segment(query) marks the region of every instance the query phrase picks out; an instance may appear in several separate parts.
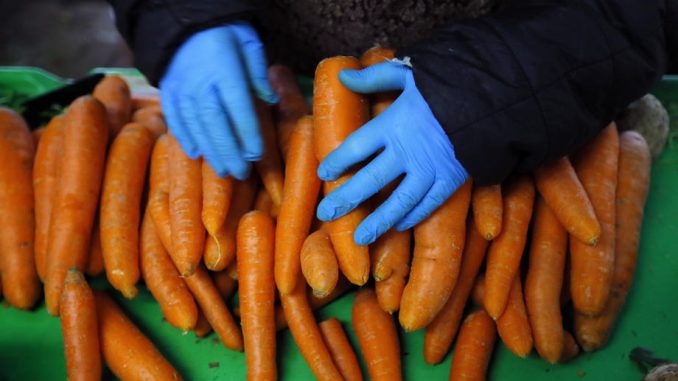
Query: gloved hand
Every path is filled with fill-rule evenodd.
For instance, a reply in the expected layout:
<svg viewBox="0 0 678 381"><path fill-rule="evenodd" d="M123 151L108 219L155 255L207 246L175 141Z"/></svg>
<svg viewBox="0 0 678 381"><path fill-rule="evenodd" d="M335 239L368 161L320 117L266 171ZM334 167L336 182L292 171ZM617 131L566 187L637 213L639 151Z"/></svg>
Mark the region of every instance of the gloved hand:
<svg viewBox="0 0 678 381"><path fill-rule="evenodd" d="M270 103L276 103L278 98L269 85L267 77L267 66L263 47L255 30L247 22L236 22L195 33L177 50L160 84L162 107L170 129L187 155L194 159L202 155L220 176L229 175L242 180L248 175L251 161L260 160L264 149L250 88L260 100Z"/></svg>
<svg viewBox="0 0 678 381"><path fill-rule="evenodd" d="M342 70L338 78L350 90L362 93L370 93L394 90L404 90L395 102L382 113L350 135L340 146L323 160L318 169L318 176L325 181L335 180L349 168L383 149L378 155L351 178L322 200L317 211L318 218L324 221L331 221L344 215L402 174L407 174L392 195L357 227L354 237L355 242L361 245L370 244L394 225L399 230L405 230L419 223L439 206L468 178L468 174L456 158L451 142L417 88L410 68L398 62L385 62L360 70Z"/></svg>

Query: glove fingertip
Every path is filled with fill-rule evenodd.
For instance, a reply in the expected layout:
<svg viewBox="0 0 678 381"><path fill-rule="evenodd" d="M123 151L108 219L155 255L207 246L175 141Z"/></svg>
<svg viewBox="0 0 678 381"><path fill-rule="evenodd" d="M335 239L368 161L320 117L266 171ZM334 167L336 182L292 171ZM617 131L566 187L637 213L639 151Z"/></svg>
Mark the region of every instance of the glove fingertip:
<svg viewBox="0 0 678 381"><path fill-rule="evenodd" d="M365 246L371 244L376 240L376 236L369 231L369 229L359 226L354 233L354 239L355 243L361 246Z"/></svg>

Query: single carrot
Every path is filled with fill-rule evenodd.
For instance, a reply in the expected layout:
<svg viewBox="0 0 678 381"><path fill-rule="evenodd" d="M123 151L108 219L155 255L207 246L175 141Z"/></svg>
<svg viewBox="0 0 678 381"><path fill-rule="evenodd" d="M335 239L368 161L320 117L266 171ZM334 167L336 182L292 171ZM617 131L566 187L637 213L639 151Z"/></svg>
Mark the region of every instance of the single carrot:
<svg viewBox="0 0 678 381"><path fill-rule="evenodd" d="M115 75L108 75L98 83L93 92L92 95L105 106L110 134L111 139L118 134L125 124L129 122L131 115L131 96L129 87L127 83L122 77Z"/></svg>
<svg viewBox="0 0 678 381"><path fill-rule="evenodd" d="M481 272L477 277L470 296L472 302L478 306L482 307L485 293L485 276Z"/></svg>
<svg viewBox="0 0 678 381"><path fill-rule="evenodd" d="M256 168L262 180L262 184L270 196L275 206L280 207L282 202L284 181L283 178L283 170L280 157L280 152L277 144L276 133L271 114L270 108L260 100L256 100L255 104L258 117L265 150L261 159L255 163Z"/></svg>
<svg viewBox="0 0 678 381"><path fill-rule="evenodd" d="M268 70L268 77L270 85L279 97L279 102L273 108L273 112L276 125L278 145L280 148L283 160L288 161L286 159L289 147L289 141L298 119L304 115L312 112L297 83L293 73L288 67L281 65L271 65Z"/></svg>
<svg viewBox="0 0 678 381"><path fill-rule="evenodd" d="M346 381L362 381L362 373L356 355L349 342L340 322L334 317L324 321L319 324L320 331L333 359L341 374Z"/></svg>
<svg viewBox="0 0 678 381"><path fill-rule="evenodd" d="M456 284L460 268L466 233L466 221L471 197L472 181L468 180L432 214L414 228L414 238L415 244L412 265L409 280L403 292L399 317L401 326L407 331L413 331L427 326L445 305Z"/></svg>
<svg viewBox="0 0 678 381"><path fill-rule="evenodd" d="M31 131L31 135L33 142L33 146L37 148L42 137L43 136L46 129L46 126L45 126L34 129L35 130Z"/></svg>
<svg viewBox="0 0 678 381"><path fill-rule="evenodd" d="M237 267L237 260L234 256L230 263L223 271L225 271L228 275L230 277L234 280L236 281L238 280Z"/></svg>
<svg viewBox="0 0 678 381"><path fill-rule="evenodd" d="M537 351L542 358L553 364L560 360L563 349L563 329L560 300L563 282L567 245L567 232L543 198L538 198L535 205L534 219L531 244L529 254L529 267L525 283L525 301Z"/></svg>
<svg viewBox="0 0 678 381"><path fill-rule="evenodd" d="M367 366L370 379L375 381L382 380L394 381L402 379L400 356L400 346L397 330L392 316L381 309L376 298L374 291L368 288L363 288L356 293L352 310L352 324L360 345Z"/></svg>
<svg viewBox="0 0 678 381"><path fill-rule="evenodd" d="M575 313L575 333L579 342L584 350L588 352L600 348L607 342L619 314L623 308L626 297L631 287L636 266L643 215L643 210L649 187L651 158L648 146L643 137L635 131L625 131L620 137L619 173L616 194L616 227L615 262L610 295L604 308L600 314L594 317L588 317L579 313Z"/></svg>
<svg viewBox="0 0 678 381"><path fill-rule="evenodd" d="M157 107L157 108L161 107L160 96L152 94L137 95L131 95L131 108L133 112L135 112L141 109L148 108L153 108Z"/></svg>
<svg viewBox="0 0 678 381"><path fill-rule="evenodd" d="M204 247L205 229L201 220L202 199L201 162L197 160L191 160L183 151L174 138L170 136L169 145L169 200L170 221L172 244L171 256L182 276L187 277L194 273L202 257Z"/></svg>
<svg viewBox="0 0 678 381"><path fill-rule="evenodd" d="M567 157L564 157L558 160L540 167L534 171L535 184L540 193L560 222L570 234L585 243L591 245L596 245L600 236L601 228L588 195Z"/></svg>
<svg viewBox="0 0 678 381"><path fill-rule="evenodd" d="M101 239L99 224L99 219L98 214L95 217L94 223L92 231L92 236L90 240L89 253L85 273L89 276L96 276L104 272L104 263L102 250Z"/></svg>
<svg viewBox="0 0 678 381"><path fill-rule="evenodd" d="M400 307L403 292L406 285L406 280L410 270L409 266L411 249L410 250L411 236L411 230L407 230L402 232L398 232L391 230L383 235L380 239L393 242L394 249L394 253L388 256L388 262L390 262L391 273L386 279L380 280L375 280L375 290L379 304L385 312L392 313L398 310ZM378 248L379 240L375 244ZM396 243L402 245L404 246L396 246Z"/></svg>
<svg viewBox="0 0 678 381"><path fill-rule="evenodd" d="M339 71L345 69L361 69L363 65L354 57L339 56L325 59L318 64L315 72L313 105L314 119L314 144L316 156L319 162L340 145L350 134L368 121L369 113L367 99L361 95L350 91L342 85L338 78ZM329 223L328 228L337 257L340 268L349 281L357 285L362 285L368 280L370 264L368 246L358 246L354 240L354 233L357 226L368 216L368 205L364 203L347 214ZM352 173L348 173L336 180L324 183L324 194L327 195L352 177Z"/></svg>
<svg viewBox="0 0 678 381"><path fill-rule="evenodd" d="M303 277L298 277L297 282L293 290L286 294L281 294L280 300L284 311L285 318L288 324L294 340L312 372L318 380L343 380L342 376L332 359L331 355L324 341L317 323L314 317L307 296L306 285Z"/></svg>
<svg viewBox="0 0 678 381"><path fill-rule="evenodd" d="M202 221L207 231L211 236L215 236L219 230L225 223L233 193L234 181L233 177L220 178L213 170L205 160L202 164L202 189L203 193L202 206Z"/></svg>
<svg viewBox="0 0 678 381"><path fill-rule="evenodd" d="M472 197L473 213L477 228L485 239L491 240L498 236L502 228L502 221L503 207L501 189L501 184L487 186L478 186L474 188Z"/></svg>
<svg viewBox="0 0 678 381"><path fill-rule="evenodd" d="M409 273L409 265L412 248L411 250L412 230L400 231L391 228L374 242L370 249L371 259L371 265L373 276L377 282L386 280L393 276L405 279Z"/></svg>
<svg viewBox="0 0 678 381"><path fill-rule="evenodd" d="M279 208L273 202L271 198L266 189L260 189L256 197L254 204L254 209L262 211L266 213L275 218L279 215Z"/></svg>
<svg viewBox="0 0 678 381"><path fill-rule="evenodd" d="M60 321L64 344L64 353L66 358L67 380L101 380L101 351L99 341L97 311L93 292L88 285L82 273L76 269L70 269L66 276L60 304Z"/></svg>
<svg viewBox="0 0 678 381"><path fill-rule="evenodd" d="M248 380L273 380L277 379L276 354L275 301L276 288L274 281L274 223L271 217L260 211L253 211L244 215L239 222L237 233L237 264L239 283L239 290L241 317L244 341Z"/></svg>
<svg viewBox="0 0 678 381"><path fill-rule="evenodd" d="M575 339L571 333L564 331L563 338L564 336L564 340L563 350L561 354L561 358L559 360L560 363L564 363L568 362L574 358L579 354L579 347Z"/></svg>
<svg viewBox="0 0 678 381"><path fill-rule="evenodd" d="M492 353L496 338L496 331L495 324L489 315L483 310L478 310L468 315L462 325L455 347L453 355L449 379L451 381L461 381L466 380L473 381L486 379L486 372Z"/></svg>
<svg viewBox="0 0 678 381"><path fill-rule="evenodd" d="M519 176L510 181L504 189L503 220L502 232L494 239L489 248L485 275L486 281L486 290L484 304L486 310L491 317L496 320L502 313L508 300L513 279L517 274L526 241L527 232L532 214L535 191L531 178L527 176Z"/></svg>
<svg viewBox="0 0 678 381"><path fill-rule="evenodd" d="M142 124L146 128L153 134L156 139L167 132L167 127L160 107L146 107L133 112L132 121Z"/></svg>
<svg viewBox="0 0 678 381"><path fill-rule="evenodd" d="M472 219L469 219L466 231L466 239L459 276L455 286L447 302L432 322L427 325L424 338L424 359L429 364L439 363L447 353L456 335L463 316L463 312L470 294L479 270L484 259L488 243L481 235L477 229Z"/></svg>
<svg viewBox="0 0 678 381"><path fill-rule="evenodd" d="M198 310L198 316L197 321L193 329L195 336L199 338L205 337L212 332L212 328L209 322L202 311Z"/></svg>
<svg viewBox="0 0 678 381"><path fill-rule="evenodd" d="M35 216L35 265L40 279L45 281L47 246L52 206L58 180L59 169L63 152L63 116L55 116L48 124L42 137L41 142L37 147L33 170L33 181Z"/></svg>
<svg viewBox="0 0 678 381"><path fill-rule="evenodd" d="M575 170L585 189L590 199L601 227L601 233L600 238L596 246L590 246L574 238L570 238L571 280L571 297L576 311L591 316L599 314L604 308L609 296L614 271L615 249L615 191L617 184L619 148L619 140L616 127L613 122L579 153L574 161Z"/></svg>
<svg viewBox="0 0 678 381"><path fill-rule="evenodd" d="M181 376L163 356L152 343L124 314L112 299L102 292L94 291L96 303L96 311L99 323L98 325L100 345L104 360L109 369L119 378L125 380L180 380Z"/></svg>
<svg viewBox="0 0 678 381"><path fill-rule="evenodd" d="M166 134L161 136L157 139L152 151L149 175L149 186L148 207L156 229L163 245L168 252L172 252L172 244L170 214L169 209L169 142L170 136Z"/></svg>
<svg viewBox="0 0 678 381"><path fill-rule="evenodd" d="M200 264L193 274L184 278L185 281L194 296L206 318L225 346L236 351L243 351L243 339L239 327L238 327L214 283L211 279L206 269Z"/></svg>
<svg viewBox="0 0 678 381"><path fill-rule="evenodd" d="M102 188L100 215L100 228L102 252L108 281L127 298L134 298L138 291L135 285L140 276L139 267L139 238L141 194L144 186L149 158L154 140L152 133L141 125L136 123L131 123L124 126L113 141L108 156Z"/></svg>
<svg viewBox="0 0 678 381"><path fill-rule="evenodd" d="M320 181L316 174L318 162L313 153L313 118L306 116L299 119L297 126L292 133L286 166L283 200L277 220L275 247L275 279L279 292L284 295L291 292L300 276L300 254L304 241L308 234L313 217L320 187Z"/></svg>
<svg viewBox="0 0 678 381"><path fill-rule="evenodd" d="M522 290L520 277L517 273L512 285L508 302L502 314L497 320L497 329L500 337L509 350L518 356L523 358L527 356L532 349L533 345L532 331L525 306Z"/></svg>
<svg viewBox="0 0 678 381"><path fill-rule="evenodd" d="M224 223L214 236L210 236L207 240L203 259L206 266L209 270L216 271L221 271L231 264L235 258L236 254L236 238L237 226L240 219L244 214L250 211L255 197L257 184L255 176L250 176L250 178L244 181L236 181L234 187L228 214Z"/></svg>
<svg viewBox="0 0 678 381"><path fill-rule="evenodd" d="M226 300L230 299L234 293L238 285L238 282L229 276L227 272L222 270L217 272L212 272L212 278L214 283L223 299Z"/></svg>
<svg viewBox="0 0 678 381"><path fill-rule="evenodd" d="M304 243L300 254L301 270L314 295L321 297L328 295L335 287L338 280L338 267L336 258L329 235L324 230L318 230L307 237Z"/></svg>
<svg viewBox="0 0 678 381"><path fill-rule="evenodd" d="M181 277L159 238L152 220L148 207L143 218L141 230L141 273L146 285L159 305L166 320L173 326L185 332L193 329L196 324L198 316L198 310L194 299L185 282Z"/></svg>
<svg viewBox="0 0 678 381"><path fill-rule="evenodd" d="M64 125L63 150L60 174L54 198L50 223L48 243L45 291L47 309L50 314L57 315L59 310L59 300L67 270L74 267L82 271L86 264L89 251L89 244L103 177L106 145L108 141L108 125L104 107L93 97L83 96L71 103L63 120Z"/></svg>

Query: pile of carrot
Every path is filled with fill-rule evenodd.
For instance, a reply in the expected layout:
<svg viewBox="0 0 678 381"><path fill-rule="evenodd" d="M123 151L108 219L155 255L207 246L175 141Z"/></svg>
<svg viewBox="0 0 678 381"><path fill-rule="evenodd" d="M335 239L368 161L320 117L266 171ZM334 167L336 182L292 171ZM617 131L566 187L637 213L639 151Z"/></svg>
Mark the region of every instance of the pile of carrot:
<svg viewBox="0 0 678 381"><path fill-rule="evenodd" d="M244 181L218 177L206 162L188 158L166 127L158 100L134 98L123 78L108 75L90 96L80 97L33 137L22 119L10 110L0 109L0 273L3 296L16 308L29 309L37 303L43 288L48 312L61 318L69 379L98 379L103 362L121 379L180 379L179 374L105 293L90 290L86 277L104 274L113 288L127 298L135 298L142 280L157 301L168 324L203 337L213 329L227 348L245 352L248 380L276 380L276 331L288 327L309 367L319 380L362 380L362 372L355 352L336 318L318 323L313 312L355 287L361 287L355 296L351 322L371 380L402 379L398 325L406 331L425 330L424 359L431 364L442 362L456 339L450 374L451 380L484 379L497 335L516 356L525 357L534 349L549 363L569 361L582 349L589 351L602 347L609 337L632 282L650 171L649 150L641 135L631 132L618 133L613 123L578 153L544 165L531 174L514 175L503 184L484 186L467 181L438 210L410 231L389 231L369 247L354 244L355 227L394 189L394 183L347 215L326 224L314 218L318 200L351 178L357 168L335 181L322 183L316 175L318 164L350 134L393 103L398 94L361 95L345 89L336 77L341 69L358 69L393 58L391 49L372 48L361 57L332 57L321 62L316 70L312 110L303 97L290 70L282 66L270 67L270 82L282 100L272 107L256 102L266 151L254 174ZM240 304L231 310L228 301L238 287ZM563 318L564 309L574 308L572 323ZM465 318L466 305L475 305Z"/></svg>

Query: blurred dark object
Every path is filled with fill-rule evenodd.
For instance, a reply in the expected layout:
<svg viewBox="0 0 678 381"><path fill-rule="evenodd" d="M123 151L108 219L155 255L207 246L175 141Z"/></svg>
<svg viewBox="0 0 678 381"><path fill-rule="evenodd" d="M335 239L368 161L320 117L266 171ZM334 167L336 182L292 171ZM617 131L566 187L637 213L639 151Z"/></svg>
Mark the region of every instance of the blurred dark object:
<svg viewBox="0 0 678 381"><path fill-rule="evenodd" d="M0 0L0 65L4 66L15 65L40 67L64 77L75 78L82 77L93 67L132 67L132 56L114 25L114 17L109 4L103 0L44 0L14 1Z"/></svg>

